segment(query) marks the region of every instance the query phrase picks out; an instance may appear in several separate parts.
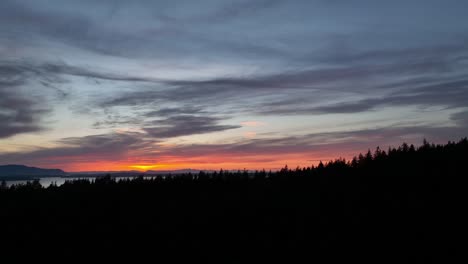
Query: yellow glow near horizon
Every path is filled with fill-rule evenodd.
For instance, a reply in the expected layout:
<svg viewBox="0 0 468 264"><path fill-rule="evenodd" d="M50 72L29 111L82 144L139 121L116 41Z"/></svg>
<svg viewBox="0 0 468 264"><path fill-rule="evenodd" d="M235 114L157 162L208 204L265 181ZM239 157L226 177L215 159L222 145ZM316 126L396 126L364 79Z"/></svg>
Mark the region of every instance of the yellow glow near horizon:
<svg viewBox="0 0 468 264"><path fill-rule="evenodd" d="M145 171L156 168L161 167L157 165L133 165L128 167L135 169L142 171Z"/></svg>

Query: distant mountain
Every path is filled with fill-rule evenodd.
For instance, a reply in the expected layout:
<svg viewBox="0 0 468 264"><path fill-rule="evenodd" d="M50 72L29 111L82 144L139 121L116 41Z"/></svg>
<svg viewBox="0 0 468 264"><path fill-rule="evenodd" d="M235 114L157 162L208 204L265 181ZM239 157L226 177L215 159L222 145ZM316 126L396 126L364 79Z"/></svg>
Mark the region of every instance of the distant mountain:
<svg viewBox="0 0 468 264"><path fill-rule="evenodd" d="M146 174L155 175L172 174L176 175L180 174L195 173L199 173L200 171L201 170L187 169L181 169L179 170L149 170L144 173ZM208 170L202 170L205 172L210 173L214 171Z"/></svg>
<svg viewBox="0 0 468 264"><path fill-rule="evenodd" d="M119 174L129 174L133 175L138 174L144 174L144 172L139 171L135 170L131 170L129 171L81 171L71 172L67 172L67 176L73 177L86 175L93 176L107 174L112 174L110 175Z"/></svg>
<svg viewBox="0 0 468 264"><path fill-rule="evenodd" d="M191 173L196 174L200 172L200 170L188 169L182 169L178 170L149 170L144 172L142 171L130 170L132 171L92 171L72 172L68 172L66 176L73 177L91 177L102 176L106 174L109 174L114 177L133 177L143 175L147 176L156 175L165 175L169 174L176 175ZM211 173L215 171L209 170L202 170L207 173Z"/></svg>
<svg viewBox="0 0 468 264"><path fill-rule="evenodd" d="M3 177L5 178L10 177L8 178L15 177L30 177L32 178L52 176L63 176L66 174L63 170L57 169L45 169L33 167L30 167L22 165L0 165L0 178Z"/></svg>

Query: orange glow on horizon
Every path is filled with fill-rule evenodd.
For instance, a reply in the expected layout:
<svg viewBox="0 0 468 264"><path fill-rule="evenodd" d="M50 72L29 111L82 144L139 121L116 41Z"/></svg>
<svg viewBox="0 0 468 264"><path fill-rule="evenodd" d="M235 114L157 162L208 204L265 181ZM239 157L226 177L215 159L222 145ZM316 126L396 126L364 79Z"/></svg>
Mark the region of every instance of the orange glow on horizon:
<svg viewBox="0 0 468 264"><path fill-rule="evenodd" d="M133 165L129 167L140 171L145 171L153 169L159 167L158 165Z"/></svg>
<svg viewBox="0 0 468 264"><path fill-rule="evenodd" d="M88 160L84 157L68 159L63 157L57 157L50 159L45 163L30 164L40 167L49 168L60 168L67 172L90 172L135 171L144 172L150 170L162 170L166 171L187 169L202 170L217 170L221 169L230 170L240 170L244 169L253 170L276 170L282 168L287 164L290 168L301 167L305 167L318 164L319 160L326 162L335 158L332 152L312 153L314 152L301 152L297 153L271 154L244 155L233 153L212 153L199 156L159 156L157 165L148 161L156 159L154 157L142 156L138 157L126 158L114 161L104 160L99 161L97 156L92 161Z"/></svg>
<svg viewBox="0 0 468 264"><path fill-rule="evenodd" d="M27 165L45 168L56 168L61 169L67 172L102 172L135 171L144 172L149 170L158 171L165 171L191 169L196 170L241 170L245 169L250 170L270 170L274 171L282 168L287 164L289 168L306 167L313 165L318 165L319 161L327 162L341 156L348 160L353 157L356 152L353 148L344 148L340 146L340 148L313 149L302 151L297 151L281 152L276 149L259 151L253 153L249 150L243 151L234 150L213 151L181 152L174 155L162 155L157 153L153 155L139 152L129 153L109 159L106 155L89 155L61 156L49 157ZM337 157L336 153L342 154Z"/></svg>

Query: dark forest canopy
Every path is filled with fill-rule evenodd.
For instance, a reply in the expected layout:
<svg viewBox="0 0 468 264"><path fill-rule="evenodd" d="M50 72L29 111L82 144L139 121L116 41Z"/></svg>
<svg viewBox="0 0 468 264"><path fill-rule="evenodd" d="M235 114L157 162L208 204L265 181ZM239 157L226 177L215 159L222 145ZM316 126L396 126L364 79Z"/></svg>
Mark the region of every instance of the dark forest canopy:
<svg viewBox="0 0 468 264"><path fill-rule="evenodd" d="M107 252L115 256L126 253L141 256L151 253L156 260L167 257L202 263L209 260L219 263L265 262L275 260L295 262L304 257L310 260L346 260L397 261L402 262L441 259L456 255L459 246L455 241L461 225L461 208L465 208L466 185L464 179L468 173L468 139L443 145L425 143L418 147L406 144L386 150L378 149L360 155L349 161L338 159L306 168L285 168L276 172L265 171L247 172L218 171L213 173L189 173L177 176L158 176L151 179L140 178L116 180L109 175L92 181L86 180L69 181L61 186L42 187L38 182L9 187L2 183L0 189L0 222L4 228L0 239L10 250L19 249L45 250L49 247L59 248L72 255L73 249L86 247L89 253Z"/></svg>

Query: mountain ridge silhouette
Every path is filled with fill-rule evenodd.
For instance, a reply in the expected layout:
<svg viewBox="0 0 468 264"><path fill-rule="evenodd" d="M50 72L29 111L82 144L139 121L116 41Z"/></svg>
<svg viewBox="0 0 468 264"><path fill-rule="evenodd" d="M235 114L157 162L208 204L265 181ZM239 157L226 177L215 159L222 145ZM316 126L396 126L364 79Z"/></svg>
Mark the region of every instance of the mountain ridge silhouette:
<svg viewBox="0 0 468 264"><path fill-rule="evenodd" d="M65 176L67 173L60 169L47 169L43 168L31 167L25 165L11 164L6 165L0 165L0 177L35 177L58 176Z"/></svg>

